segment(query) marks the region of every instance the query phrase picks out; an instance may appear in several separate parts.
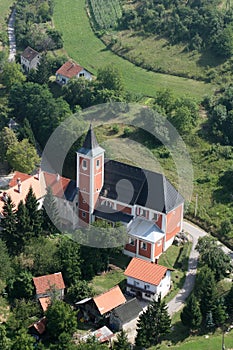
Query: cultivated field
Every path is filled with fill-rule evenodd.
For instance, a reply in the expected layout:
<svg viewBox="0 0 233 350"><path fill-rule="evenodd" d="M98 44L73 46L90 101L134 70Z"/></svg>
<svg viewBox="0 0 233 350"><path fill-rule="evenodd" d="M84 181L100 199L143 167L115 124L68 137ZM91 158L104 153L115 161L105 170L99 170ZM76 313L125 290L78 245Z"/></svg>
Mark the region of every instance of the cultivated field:
<svg viewBox="0 0 233 350"><path fill-rule="evenodd" d="M67 0L65 1L55 0L54 19L55 27L63 33L64 47L70 57L72 58L95 74L98 68L102 67L107 64L115 64L122 73L127 89L135 93L154 97L156 90L168 87L174 91L177 96L188 94L200 100L202 99L204 95L209 94L214 90L212 85L190 79L182 78L174 76L154 73L141 68L137 67L126 60L119 57L107 49L105 45L96 37L91 28L87 14L85 4L85 0Z"/></svg>

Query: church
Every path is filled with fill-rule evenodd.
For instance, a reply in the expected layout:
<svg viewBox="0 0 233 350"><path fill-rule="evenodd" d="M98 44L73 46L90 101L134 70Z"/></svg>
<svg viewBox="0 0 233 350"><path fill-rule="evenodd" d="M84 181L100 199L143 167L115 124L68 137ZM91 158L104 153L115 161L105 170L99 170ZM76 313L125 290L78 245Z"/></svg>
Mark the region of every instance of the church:
<svg viewBox="0 0 233 350"><path fill-rule="evenodd" d="M26 194L31 186L41 207L48 186L50 186L56 199L61 221L71 223L73 228L81 227L92 223L97 220L105 220L113 225L119 221L127 227L128 241L124 248L124 254L156 263L159 257L173 242L175 235L182 230L184 199L164 175L137 167L112 160L105 159L105 151L98 143L92 125L90 125L83 144L77 152L77 164L76 181L65 178L57 174L52 174L41 171L34 175L29 175L17 172L9 184L9 189L1 194L0 212L8 195L17 207L21 199L25 201Z"/></svg>

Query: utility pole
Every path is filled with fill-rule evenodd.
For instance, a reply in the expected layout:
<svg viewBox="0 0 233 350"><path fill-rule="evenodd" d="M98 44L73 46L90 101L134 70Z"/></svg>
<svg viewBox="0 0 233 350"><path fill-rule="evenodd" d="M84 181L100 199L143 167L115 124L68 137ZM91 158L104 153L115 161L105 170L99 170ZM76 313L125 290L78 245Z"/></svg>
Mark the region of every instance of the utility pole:
<svg viewBox="0 0 233 350"><path fill-rule="evenodd" d="M195 208L194 216L196 217L197 213L198 205L198 194L196 194Z"/></svg>
<svg viewBox="0 0 233 350"><path fill-rule="evenodd" d="M222 340L222 350L225 350L225 346L224 335L224 329L223 327Z"/></svg>

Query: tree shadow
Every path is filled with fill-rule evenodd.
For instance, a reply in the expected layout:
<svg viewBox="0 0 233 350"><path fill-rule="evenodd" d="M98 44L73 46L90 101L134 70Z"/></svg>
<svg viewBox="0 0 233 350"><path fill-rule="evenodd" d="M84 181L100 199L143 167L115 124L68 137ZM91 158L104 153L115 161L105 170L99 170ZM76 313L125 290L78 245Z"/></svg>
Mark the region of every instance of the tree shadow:
<svg viewBox="0 0 233 350"><path fill-rule="evenodd" d="M183 325L181 321L178 321L172 325L172 330L164 339L169 341L173 344L175 345L180 342L182 342L187 338L188 338L190 334L189 329L185 326Z"/></svg>
<svg viewBox="0 0 233 350"><path fill-rule="evenodd" d="M205 67L214 68L222 64L226 61L226 59L213 54L214 53L210 51L212 50L204 50L206 51L202 51L200 57L197 62L198 65L202 67Z"/></svg>
<svg viewBox="0 0 233 350"><path fill-rule="evenodd" d="M213 192L213 198L216 202L226 204L232 202L233 202L233 169L228 169L230 170L225 171L223 175L219 178L218 183L219 187L220 185L221 187L217 189Z"/></svg>

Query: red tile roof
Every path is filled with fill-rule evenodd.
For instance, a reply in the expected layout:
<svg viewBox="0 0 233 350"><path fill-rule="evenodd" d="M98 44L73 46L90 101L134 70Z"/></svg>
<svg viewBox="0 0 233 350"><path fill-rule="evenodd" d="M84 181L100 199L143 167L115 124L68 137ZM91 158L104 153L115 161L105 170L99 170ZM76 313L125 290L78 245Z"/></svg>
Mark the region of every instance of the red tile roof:
<svg viewBox="0 0 233 350"><path fill-rule="evenodd" d="M43 317L43 318L36 322L30 325L28 328L34 327L39 334L43 334L45 331L47 321L46 317Z"/></svg>
<svg viewBox="0 0 233 350"><path fill-rule="evenodd" d="M41 172L38 180L38 175L30 175L16 171L14 175L9 184L10 189L4 191L7 195L11 197L12 201L15 205L16 209L21 200L24 202L31 186L35 195L38 200L46 195L46 189L49 185L52 190L54 196L62 198L64 197L64 193L69 184L71 180L60 176L57 179L57 174L52 174L45 172ZM3 192L0 196L0 213L1 213L4 205ZM18 190L17 179L20 179L21 183L21 190L19 194Z"/></svg>
<svg viewBox="0 0 233 350"><path fill-rule="evenodd" d="M40 300L39 301L43 311L45 312L48 308L51 303L51 298L49 297L42 297L38 299Z"/></svg>
<svg viewBox="0 0 233 350"><path fill-rule="evenodd" d="M22 182L32 177L31 176L31 175L26 174L18 171L15 172L13 177L9 183L9 187L13 187L17 185L17 179L19 179L20 177L21 182Z"/></svg>
<svg viewBox="0 0 233 350"><path fill-rule="evenodd" d="M46 294L51 288L55 288L56 290L60 290L65 288L65 286L61 272L60 272L52 274L38 277L34 277L33 280L36 290L36 294Z"/></svg>
<svg viewBox="0 0 233 350"><path fill-rule="evenodd" d="M120 305L125 303L127 301L126 300L119 286L115 286L106 292L98 296L93 298L94 301L101 315L102 315L110 311Z"/></svg>
<svg viewBox="0 0 233 350"><path fill-rule="evenodd" d="M52 191L54 196L59 197L64 197L64 193L70 181L70 179L62 177L56 174L50 174L52 173L43 172L44 176L46 187L51 187Z"/></svg>
<svg viewBox="0 0 233 350"><path fill-rule="evenodd" d="M165 275L167 271L168 270L172 270L168 268L154 263L137 258L133 258L126 269L127 270L123 273L128 277L129 277L154 285L159 285L161 281Z"/></svg>
<svg viewBox="0 0 233 350"><path fill-rule="evenodd" d="M59 74L68 78L72 78L79 74L84 68L77 64L71 61L67 61L57 70L56 74Z"/></svg>

